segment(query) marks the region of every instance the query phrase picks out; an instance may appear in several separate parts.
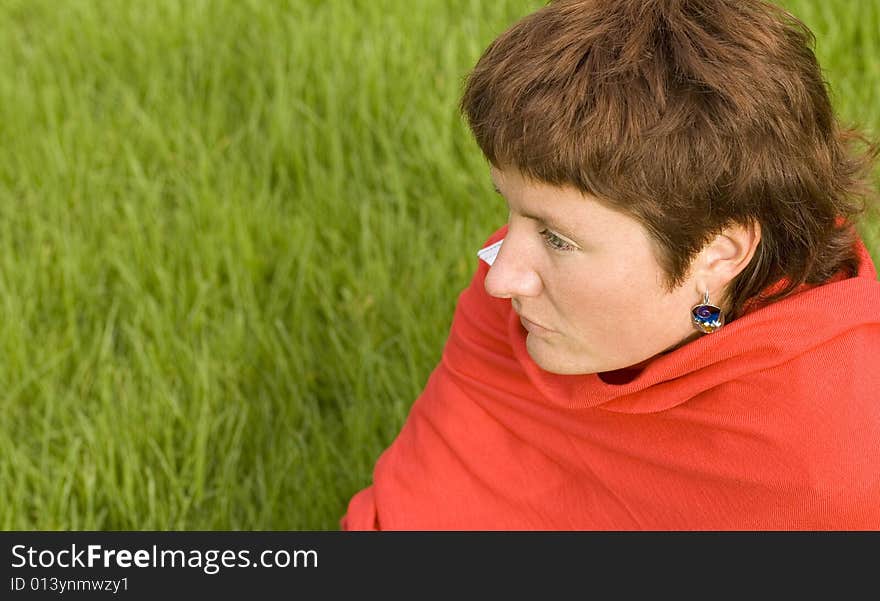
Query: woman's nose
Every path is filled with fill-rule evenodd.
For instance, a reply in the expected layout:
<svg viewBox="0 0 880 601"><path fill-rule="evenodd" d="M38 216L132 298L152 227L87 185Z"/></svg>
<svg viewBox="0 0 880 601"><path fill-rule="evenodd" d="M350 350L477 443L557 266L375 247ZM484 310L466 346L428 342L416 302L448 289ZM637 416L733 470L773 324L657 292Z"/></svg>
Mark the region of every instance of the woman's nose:
<svg viewBox="0 0 880 601"><path fill-rule="evenodd" d="M518 240L512 238L508 233L484 281L484 286L488 294L497 298L513 298L537 296L542 288L542 281L534 266L534 261L528 248Z"/></svg>

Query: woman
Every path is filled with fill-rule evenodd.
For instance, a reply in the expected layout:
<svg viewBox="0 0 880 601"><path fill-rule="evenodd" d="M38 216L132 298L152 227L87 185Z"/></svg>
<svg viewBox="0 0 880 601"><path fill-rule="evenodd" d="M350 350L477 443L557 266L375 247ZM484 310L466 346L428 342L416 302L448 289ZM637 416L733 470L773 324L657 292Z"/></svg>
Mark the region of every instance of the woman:
<svg viewBox="0 0 880 601"><path fill-rule="evenodd" d="M838 128L806 28L780 9L752 0L558 0L520 21L491 44L469 77L460 107L490 165L490 177L510 208L508 224L487 240L472 285L461 294L444 354L398 437L377 463L373 485L354 496L341 525L349 529L875 529L880 523L880 281L854 225L869 192L865 184L876 149L859 153L853 144L859 136Z"/></svg>

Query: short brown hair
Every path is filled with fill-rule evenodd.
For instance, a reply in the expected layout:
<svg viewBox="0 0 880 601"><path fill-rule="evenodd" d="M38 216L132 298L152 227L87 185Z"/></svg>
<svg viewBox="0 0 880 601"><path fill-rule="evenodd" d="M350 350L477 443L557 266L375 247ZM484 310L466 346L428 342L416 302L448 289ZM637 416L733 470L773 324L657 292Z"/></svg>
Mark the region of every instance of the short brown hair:
<svg viewBox="0 0 880 601"><path fill-rule="evenodd" d="M460 107L483 154L496 168L514 167L531 179L553 185L570 185L641 221L651 236L670 291L685 281L694 255L729 224L759 222L763 234L751 263L727 286L727 320L740 316L746 303L783 277L786 285L759 300L769 303L789 295L802 283L821 284L843 268L851 276L857 271L855 216L863 212L871 195L870 168L879 150L856 131L838 126L813 48L816 39L803 23L776 6L755 0L556 0L512 26L489 45L467 79Z"/></svg>

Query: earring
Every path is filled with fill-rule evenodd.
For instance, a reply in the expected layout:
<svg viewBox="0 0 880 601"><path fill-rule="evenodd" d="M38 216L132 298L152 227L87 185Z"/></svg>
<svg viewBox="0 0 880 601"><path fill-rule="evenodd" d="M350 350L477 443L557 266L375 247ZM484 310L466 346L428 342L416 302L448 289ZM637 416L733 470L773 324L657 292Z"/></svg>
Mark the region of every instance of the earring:
<svg viewBox="0 0 880 601"><path fill-rule="evenodd" d="M700 331L704 333L713 333L724 325L724 315L719 307L709 304L709 293L707 288L704 295L703 303L694 306L691 310L693 325Z"/></svg>

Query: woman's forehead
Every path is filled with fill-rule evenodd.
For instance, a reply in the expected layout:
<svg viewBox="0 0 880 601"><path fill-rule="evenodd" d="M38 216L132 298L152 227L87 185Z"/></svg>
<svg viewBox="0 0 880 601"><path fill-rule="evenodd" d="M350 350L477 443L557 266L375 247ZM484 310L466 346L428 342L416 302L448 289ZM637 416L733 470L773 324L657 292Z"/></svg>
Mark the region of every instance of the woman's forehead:
<svg viewBox="0 0 880 601"><path fill-rule="evenodd" d="M516 169L500 169L493 166L490 170L491 180L514 213L541 221L581 242L591 241L594 245L604 240L611 242L626 244L647 238L647 232L637 220L630 216L606 206L594 197L579 190L573 186L557 186L526 178Z"/></svg>

